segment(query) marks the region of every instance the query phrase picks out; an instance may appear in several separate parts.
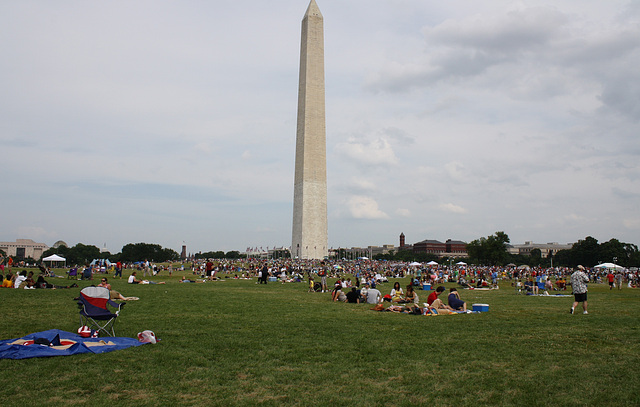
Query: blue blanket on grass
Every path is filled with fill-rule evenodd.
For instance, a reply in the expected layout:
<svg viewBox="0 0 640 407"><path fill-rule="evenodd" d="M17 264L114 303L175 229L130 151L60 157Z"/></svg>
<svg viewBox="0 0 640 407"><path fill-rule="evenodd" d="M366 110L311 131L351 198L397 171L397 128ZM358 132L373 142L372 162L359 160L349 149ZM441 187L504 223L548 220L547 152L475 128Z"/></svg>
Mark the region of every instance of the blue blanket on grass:
<svg viewBox="0 0 640 407"><path fill-rule="evenodd" d="M46 331L30 334L20 338L5 340L0 340L0 359L24 359L38 357L64 356L76 354L89 353L104 353L145 344L134 338L122 337L84 338L77 334L55 329L51 329Z"/></svg>

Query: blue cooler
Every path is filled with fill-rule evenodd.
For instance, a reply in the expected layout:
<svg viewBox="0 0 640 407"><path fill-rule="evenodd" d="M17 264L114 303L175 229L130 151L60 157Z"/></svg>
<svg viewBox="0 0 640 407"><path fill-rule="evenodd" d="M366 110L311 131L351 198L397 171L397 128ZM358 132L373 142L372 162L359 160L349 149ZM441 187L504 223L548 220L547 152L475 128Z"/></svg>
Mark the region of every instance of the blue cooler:
<svg viewBox="0 0 640 407"><path fill-rule="evenodd" d="M472 305L472 309L473 311L482 312L488 312L489 310L489 305L487 304L474 304Z"/></svg>
<svg viewBox="0 0 640 407"><path fill-rule="evenodd" d="M429 284L423 284L423 290L427 290L427 291L431 290L431 285Z"/></svg>
<svg viewBox="0 0 640 407"><path fill-rule="evenodd" d="M277 279L277 277L271 276L269 278L268 276L268 281L271 282L275 282L279 281Z"/></svg>

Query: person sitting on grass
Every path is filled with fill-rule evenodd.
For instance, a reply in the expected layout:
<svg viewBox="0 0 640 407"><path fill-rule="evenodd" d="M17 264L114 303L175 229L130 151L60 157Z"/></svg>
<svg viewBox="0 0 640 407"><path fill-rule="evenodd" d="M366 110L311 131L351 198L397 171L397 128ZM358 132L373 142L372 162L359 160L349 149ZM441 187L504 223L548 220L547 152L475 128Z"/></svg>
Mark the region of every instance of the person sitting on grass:
<svg viewBox="0 0 640 407"><path fill-rule="evenodd" d="M360 296L358 292L355 287L351 287L351 291L350 291L346 294L347 302L350 303L360 303Z"/></svg>
<svg viewBox="0 0 640 407"><path fill-rule="evenodd" d="M466 307L466 302L462 301L460 298L456 288L451 288L450 293L448 297L448 303L451 308L455 310L460 310L466 312L467 308Z"/></svg>
<svg viewBox="0 0 640 407"><path fill-rule="evenodd" d="M128 283L131 284L139 284L143 281L137 279L135 270L129 277L128 279Z"/></svg>
<svg viewBox="0 0 640 407"><path fill-rule="evenodd" d="M441 293L445 291L445 287L443 286L438 286L435 291L434 291L428 296L427 301L428 306L429 306L436 309L440 309L453 310L451 307L445 304L438 297Z"/></svg>
<svg viewBox="0 0 640 407"><path fill-rule="evenodd" d="M404 293L401 287L400 286L399 282L395 281L393 288L390 293L392 301L393 302L399 303L400 302L404 302Z"/></svg>
<svg viewBox="0 0 640 407"><path fill-rule="evenodd" d="M5 275L2 285L3 288L11 288L13 287L12 278L14 277L12 273L10 272Z"/></svg>
<svg viewBox="0 0 640 407"><path fill-rule="evenodd" d="M416 307L419 303L419 299L418 296L414 290L412 284L408 284L410 285L407 285L407 291L405 297L406 304L407 303L414 304Z"/></svg>
<svg viewBox="0 0 640 407"><path fill-rule="evenodd" d="M367 290L367 298L366 296L367 303L372 304L380 304L382 301L382 295L380 291L376 289L376 285L375 283L370 285L370 287L372 287Z"/></svg>
<svg viewBox="0 0 640 407"><path fill-rule="evenodd" d="M33 272L29 272L28 277L27 275L27 271L23 269L17 276L14 282L14 288L23 289L29 289L35 286L35 281L33 281Z"/></svg>
<svg viewBox="0 0 640 407"><path fill-rule="evenodd" d="M333 291L332 292L332 299L334 302L337 301L346 302L347 298L341 288L341 285L336 284Z"/></svg>

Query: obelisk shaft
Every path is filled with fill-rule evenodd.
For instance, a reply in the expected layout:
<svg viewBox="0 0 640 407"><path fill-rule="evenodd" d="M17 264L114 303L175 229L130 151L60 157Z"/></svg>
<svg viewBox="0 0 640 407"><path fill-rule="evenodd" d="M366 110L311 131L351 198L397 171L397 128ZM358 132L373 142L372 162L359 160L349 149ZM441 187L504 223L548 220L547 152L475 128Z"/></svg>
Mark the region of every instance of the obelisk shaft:
<svg viewBox="0 0 640 407"><path fill-rule="evenodd" d="M323 17L315 1L311 0L302 22L297 127L295 169L292 246L291 250L293 258L308 259L321 259L328 255L326 153L324 61Z"/></svg>

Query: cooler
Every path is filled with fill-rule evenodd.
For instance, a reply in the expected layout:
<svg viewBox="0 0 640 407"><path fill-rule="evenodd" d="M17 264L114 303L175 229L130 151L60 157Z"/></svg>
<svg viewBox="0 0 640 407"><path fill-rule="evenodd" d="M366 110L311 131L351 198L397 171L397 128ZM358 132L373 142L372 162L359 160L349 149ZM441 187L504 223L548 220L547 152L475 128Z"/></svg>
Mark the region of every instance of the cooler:
<svg viewBox="0 0 640 407"><path fill-rule="evenodd" d="M474 304L472 305L472 309L473 311L482 312L488 312L489 310L489 305L487 304Z"/></svg>

